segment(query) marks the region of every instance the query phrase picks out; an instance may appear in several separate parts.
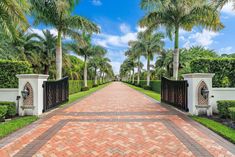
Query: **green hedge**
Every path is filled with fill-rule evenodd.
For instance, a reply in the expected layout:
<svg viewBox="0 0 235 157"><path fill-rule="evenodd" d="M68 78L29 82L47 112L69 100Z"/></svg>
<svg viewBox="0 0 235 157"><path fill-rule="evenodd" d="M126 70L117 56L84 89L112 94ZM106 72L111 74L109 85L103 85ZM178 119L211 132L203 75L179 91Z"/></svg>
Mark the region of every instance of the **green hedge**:
<svg viewBox="0 0 235 157"><path fill-rule="evenodd" d="M5 116L7 117L5 118L10 118L14 117L17 113L16 109L16 105L15 102L0 102L0 106L6 106L7 108L7 112Z"/></svg>
<svg viewBox="0 0 235 157"><path fill-rule="evenodd" d="M216 87L235 87L235 58L219 58L217 59L201 59L195 60L191 62L191 69L193 73L215 73L215 75L213 79L213 86Z"/></svg>
<svg viewBox="0 0 235 157"><path fill-rule="evenodd" d="M229 110L229 114L232 120L235 121L235 107L231 107L227 110Z"/></svg>
<svg viewBox="0 0 235 157"><path fill-rule="evenodd" d="M140 80L140 82L139 86L145 89L148 89L156 92L159 93L161 92L161 81L159 80L151 80L150 83L150 87L151 88L147 87L147 80ZM137 85L137 81L135 81L135 85ZM132 82L127 82L130 83Z"/></svg>
<svg viewBox="0 0 235 157"><path fill-rule="evenodd" d="M234 107L235 107L235 101L231 100L224 100L220 101L217 101L217 106L220 116L226 118L230 117L229 112L229 108Z"/></svg>
<svg viewBox="0 0 235 157"><path fill-rule="evenodd" d="M18 74L28 74L32 73L32 70L29 63L27 62L16 61L0 60L0 88L17 88L18 86L18 78L15 76Z"/></svg>
<svg viewBox="0 0 235 157"><path fill-rule="evenodd" d="M0 102L0 106L7 106L8 110L7 111L6 117L9 118L14 117L17 113L16 109L16 105L15 102Z"/></svg>
<svg viewBox="0 0 235 157"><path fill-rule="evenodd" d="M72 94L77 93L81 91L82 91L82 90L84 86L84 81L82 80L69 80L69 94ZM93 87L94 83L94 81L92 80L88 80L87 84L88 82L88 87L89 89Z"/></svg>
<svg viewBox="0 0 235 157"><path fill-rule="evenodd" d="M8 107L6 106L0 106L0 123L2 120L3 122L7 113Z"/></svg>

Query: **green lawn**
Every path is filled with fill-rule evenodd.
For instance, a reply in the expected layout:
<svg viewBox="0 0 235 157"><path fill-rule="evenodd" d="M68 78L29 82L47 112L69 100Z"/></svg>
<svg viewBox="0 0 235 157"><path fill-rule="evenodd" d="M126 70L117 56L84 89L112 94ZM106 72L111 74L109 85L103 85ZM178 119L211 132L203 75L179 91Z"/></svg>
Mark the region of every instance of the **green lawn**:
<svg viewBox="0 0 235 157"><path fill-rule="evenodd" d="M143 88L132 85L126 83L126 85L127 85L132 88L143 93L156 100L159 101L161 100L161 95L159 93L152 91L143 89Z"/></svg>
<svg viewBox="0 0 235 157"><path fill-rule="evenodd" d="M206 118L202 117L192 116L192 120L193 119L198 122L215 132L222 136L228 140L235 144L235 130L224 125L213 120Z"/></svg>
<svg viewBox="0 0 235 157"><path fill-rule="evenodd" d="M13 132L30 124L38 119L36 116L28 116L24 117L20 117L7 122L0 123L0 138L2 138Z"/></svg>
<svg viewBox="0 0 235 157"><path fill-rule="evenodd" d="M69 101L66 103L60 106L61 107L63 107L76 101L77 100L89 95L97 91L98 90L103 88L107 86L108 85L110 84L108 83L106 84L104 84L97 87L91 88L91 89L87 91L81 92L76 93L69 96Z"/></svg>

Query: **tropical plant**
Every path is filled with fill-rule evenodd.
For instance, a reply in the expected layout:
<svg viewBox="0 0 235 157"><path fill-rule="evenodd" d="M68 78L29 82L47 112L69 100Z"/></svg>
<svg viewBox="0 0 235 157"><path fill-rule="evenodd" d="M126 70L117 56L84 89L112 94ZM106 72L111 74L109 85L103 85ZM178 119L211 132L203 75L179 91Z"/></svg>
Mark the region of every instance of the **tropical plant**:
<svg viewBox="0 0 235 157"><path fill-rule="evenodd" d="M1 30L3 34L0 34L0 36L7 35L5 36L11 37L9 38L16 37L18 34L18 30L26 30L29 25L25 16L25 12L27 12L29 8L29 6L27 2L27 0L1 0L0 3L0 30Z"/></svg>
<svg viewBox="0 0 235 157"><path fill-rule="evenodd" d="M144 56L147 60L147 86L150 86L150 79L151 75L150 70L150 61L153 60L154 55L156 54L160 54L164 46L164 42L163 40L164 36L163 34L158 32L152 33L140 32L138 35L138 45L135 45L138 47L139 51L142 51Z"/></svg>
<svg viewBox="0 0 235 157"><path fill-rule="evenodd" d="M88 68L87 63L89 58L99 54L105 54L106 52L102 47L98 46L93 46L91 43L91 35L83 33L82 38L84 44L78 44L80 43L76 41L70 42L72 43L67 43L67 48L73 52L77 55L83 57L84 59L84 87L87 87L87 78Z"/></svg>
<svg viewBox="0 0 235 157"><path fill-rule="evenodd" d="M139 43L141 42L137 40L135 41L131 41L129 42L129 46L131 46L129 50L129 51L126 52L126 55L134 57L132 58L137 60L137 67L138 71L137 76L137 85L141 84L140 83L141 67L142 69L143 65L140 60L140 58L143 54L142 43Z"/></svg>
<svg viewBox="0 0 235 157"><path fill-rule="evenodd" d="M50 66L54 64L55 62L56 45L56 43L57 37L52 34L49 30L42 30L43 36L38 36L39 42L38 40L40 47L40 52L41 64L44 68L44 74L47 74L48 76L49 72Z"/></svg>
<svg viewBox="0 0 235 157"><path fill-rule="evenodd" d="M140 27L147 27L147 29L151 31L157 29L162 26L166 28L166 33L171 40L174 33L174 42L173 77L178 80L179 58L179 30L182 29L187 31L191 31L194 26L200 26L207 29L215 31L221 30L223 28L223 24L220 21L220 13L216 10L214 5L205 0L141 0L141 8L148 11L148 13L140 22Z"/></svg>
<svg viewBox="0 0 235 157"><path fill-rule="evenodd" d="M77 3L78 5L78 0L59 0L61 1L53 0L39 0L41 1L35 0L30 0L31 3L33 7L32 8L32 16L33 14L35 20L35 24L43 23L47 25L53 26L57 31L58 32L56 44L56 70L57 68L56 77L58 79L60 79L62 75L62 44L61 39L62 41L62 35L71 37L74 39L81 40L81 36L79 32L79 30L80 30L91 33L95 32L99 32L99 28L96 25L85 18L77 15L71 15L72 11L74 8Z"/></svg>

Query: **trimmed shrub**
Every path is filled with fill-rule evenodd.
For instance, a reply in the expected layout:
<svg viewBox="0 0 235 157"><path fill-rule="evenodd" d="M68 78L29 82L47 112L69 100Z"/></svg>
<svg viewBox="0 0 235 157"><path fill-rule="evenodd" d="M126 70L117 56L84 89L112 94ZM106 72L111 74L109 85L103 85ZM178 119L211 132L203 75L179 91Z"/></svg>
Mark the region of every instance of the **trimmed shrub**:
<svg viewBox="0 0 235 157"><path fill-rule="evenodd" d="M92 88L93 87L94 81L92 80L88 80L87 83L89 88Z"/></svg>
<svg viewBox="0 0 235 157"><path fill-rule="evenodd" d="M69 94L72 94L77 93L81 91L83 85L83 81L79 80L69 80Z"/></svg>
<svg viewBox="0 0 235 157"><path fill-rule="evenodd" d="M151 86L144 85L143 88L146 90L152 90Z"/></svg>
<svg viewBox="0 0 235 157"><path fill-rule="evenodd" d="M213 78L213 86L216 87L235 87L235 58L220 58L214 59L198 59L191 62L191 69L193 73L215 73L215 75Z"/></svg>
<svg viewBox="0 0 235 157"><path fill-rule="evenodd" d="M8 107L6 106L0 106L0 121L4 121L5 117L7 113Z"/></svg>
<svg viewBox="0 0 235 157"><path fill-rule="evenodd" d="M72 94L77 93L83 91L82 89L84 86L84 81L82 80L69 80L69 94ZM87 84L88 82L88 87L89 89L93 87L94 81L92 80L88 80Z"/></svg>
<svg viewBox="0 0 235 157"><path fill-rule="evenodd" d="M0 102L0 106L7 106L7 109L6 118L10 118L14 117L17 113L16 108L16 106L15 102Z"/></svg>
<svg viewBox="0 0 235 157"><path fill-rule="evenodd" d="M159 80L152 80L154 81L150 81L151 90L152 90L158 93L161 93L161 81Z"/></svg>
<svg viewBox="0 0 235 157"><path fill-rule="evenodd" d="M145 89L146 88L148 89L156 92L159 93L161 92L161 81L159 80L151 80L150 83L150 88L146 87L147 86L147 81L145 80L140 80L140 84L138 85L137 85L137 81L135 85L143 88Z"/></svg>
<svg viewBox="0 0 235 157"><path fill-rule="evenodd" d="M99 85L98 84L94 84L93 87L98 87Z"/></svg>
<svg viewBox="0 0 235 157"><path fill-rule="evenodd" d="M81 91L87 91L91 88L88 87L82 87Z"/></svg>
<svg viewBox="0 0 235 157"><path fill-rule="evenodd" d="M231 115L229 115L229 111L228 108L233 107L235 107L235 101L231 100L225 100L221 101L217 101L217 106L219 113L221 117L227 118Z"/></svg>
<svg viewBox="0 0 235 157"><path fill-rule="evenodd" d="M230 107L229 110L228 108L230 117L234 122L235 120L235 107Z"/></svg>
<svg viewBox="0 0 235 157"><path fill-rule="evenodd" d="M18 78L15 76L18 74L28 74L32 73L32 70L29 63L27 62L18 61L0 60L0 88L17 88L18 86Z"/></svg>

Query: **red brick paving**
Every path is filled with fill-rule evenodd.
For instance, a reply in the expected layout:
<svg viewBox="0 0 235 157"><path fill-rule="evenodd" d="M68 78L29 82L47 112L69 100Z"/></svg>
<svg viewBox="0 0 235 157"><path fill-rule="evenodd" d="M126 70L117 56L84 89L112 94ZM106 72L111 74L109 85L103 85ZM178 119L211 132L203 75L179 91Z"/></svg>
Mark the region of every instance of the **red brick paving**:
<svg viewBox="0 0 235 157"><path fill-rule="evenodd" d="M43 120L34 128L20 136L15 135L14 140L0 148L0 157L14 156L20 156L24 157L31 156L39 157L46 156L67 156L145 156L167 156L171 157L176 156L182 157L195 156L235 156L231 150L235 147L230 143L228 147L223 145L227 141L221 140L217 140L217 136L214 138L208 135L211 131L203 131L197 126L185 119L183 115L163 105L158 104L142 94L132 89L121 83L112 83L112 84L71 106L60 111L56 111L52 116ZM7 142L3 140L0 141L0 145ZM84 113L81 115L78 113Z"/></svg>

